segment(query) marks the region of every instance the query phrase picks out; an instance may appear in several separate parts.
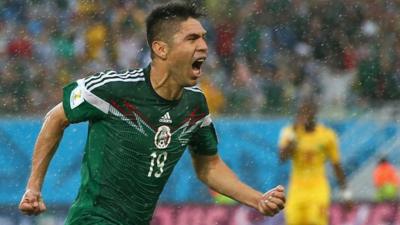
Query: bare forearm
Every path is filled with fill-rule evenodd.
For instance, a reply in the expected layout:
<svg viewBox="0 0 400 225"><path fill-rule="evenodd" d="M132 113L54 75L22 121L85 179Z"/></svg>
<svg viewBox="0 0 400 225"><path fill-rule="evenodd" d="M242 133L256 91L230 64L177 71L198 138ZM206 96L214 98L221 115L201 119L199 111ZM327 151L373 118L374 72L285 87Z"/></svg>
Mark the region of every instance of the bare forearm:
<svg viewBox="0 0 400 225"><path fill-rule="evenodd" d="M219 159L209 164L207 169L203 169L197 173L200 179L211 188L216 191L220 193L230 197L242 203L252 207L256 209L258 202L262 196L262 194L240 181L238 178L231 170L222 160Z"/></svg>
<svg viewBox="0 0 400 225"><path fill-rule="evenodd" d="M341 189L345 189L346 187L346 181L344 171L341 165L339 164L334 164L333 166L335 174L336 177Z"/></svg>
<svg viewBox="0 0 400 225"><path fill-rule="evenodd" d="M40 191L43 183L44 178L48 168L50 162L54 154L63 135L63 132L68 123L64 115L60 115L60 109L56 107L62 107L57 105L54 109L47 114L41 130L39 134L35 145L33 154L32 163L31 174L27 185L27 189L31 189L36 191Z"/></svg>

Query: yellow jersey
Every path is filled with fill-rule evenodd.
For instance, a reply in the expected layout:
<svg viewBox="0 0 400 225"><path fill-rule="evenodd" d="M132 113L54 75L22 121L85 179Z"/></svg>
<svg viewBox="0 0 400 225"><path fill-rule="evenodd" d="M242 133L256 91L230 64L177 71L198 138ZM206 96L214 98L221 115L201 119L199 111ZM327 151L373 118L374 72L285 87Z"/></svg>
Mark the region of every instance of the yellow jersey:
<svg viewBox="0 0 400 225"><path fill-rule="evenodd" d="M302 127L294 129L294 126L288 126L282 129L279 142L279 147L284 147L292 140L296 141L297 145L292 156L292 165L290 181L291 185L294 185L298 187L312 187L322 185L328 185L328 182L325 169L325 162L328 160L333 163L338 163L340 159L340 155L338 147L338 139L336 133L331 129L321 124L317 124L314 131L310 132L306 132L304 128Z"/></svg>

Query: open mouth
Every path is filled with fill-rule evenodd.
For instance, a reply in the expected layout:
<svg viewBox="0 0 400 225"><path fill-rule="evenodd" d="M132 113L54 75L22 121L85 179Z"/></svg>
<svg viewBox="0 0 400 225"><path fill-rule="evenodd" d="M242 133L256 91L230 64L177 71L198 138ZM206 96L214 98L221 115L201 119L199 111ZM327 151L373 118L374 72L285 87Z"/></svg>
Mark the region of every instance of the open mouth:
<svg viewBox="0 0 400 225"><path fill-rule="evenodd" d="M195 72L199 72L201 71L201 67L203 63L204 63L206 58L204 56L203 58L199 58L195 60L192 64L192 68Z"/></svg>

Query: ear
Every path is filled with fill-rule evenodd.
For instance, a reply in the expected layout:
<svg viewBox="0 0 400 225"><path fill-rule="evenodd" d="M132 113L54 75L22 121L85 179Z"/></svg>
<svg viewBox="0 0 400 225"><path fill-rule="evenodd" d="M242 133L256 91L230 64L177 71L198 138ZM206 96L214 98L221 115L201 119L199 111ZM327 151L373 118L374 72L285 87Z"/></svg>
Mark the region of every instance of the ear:
<svg viewBox="0 0 400 225"><path fill-rule="evenodd" d="M164 60L166 59L168 52L169 48L167 43L162 41L153 41L151 47L154 53L160 58Z"/></svg>

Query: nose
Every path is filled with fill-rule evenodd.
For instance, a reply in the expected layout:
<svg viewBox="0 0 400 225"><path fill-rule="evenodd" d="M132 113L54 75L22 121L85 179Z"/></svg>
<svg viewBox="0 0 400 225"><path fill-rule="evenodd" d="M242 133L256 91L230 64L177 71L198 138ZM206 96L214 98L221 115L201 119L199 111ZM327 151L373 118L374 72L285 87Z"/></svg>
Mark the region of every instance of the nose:
<svg viewBox="0 0 400 225"><path fill-rule="evenodd" d="M198 49L198 50L206 52L208 51L208 46L206 41L205 38L199 38Z"/></svg>

